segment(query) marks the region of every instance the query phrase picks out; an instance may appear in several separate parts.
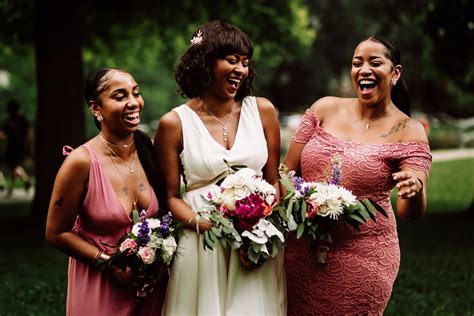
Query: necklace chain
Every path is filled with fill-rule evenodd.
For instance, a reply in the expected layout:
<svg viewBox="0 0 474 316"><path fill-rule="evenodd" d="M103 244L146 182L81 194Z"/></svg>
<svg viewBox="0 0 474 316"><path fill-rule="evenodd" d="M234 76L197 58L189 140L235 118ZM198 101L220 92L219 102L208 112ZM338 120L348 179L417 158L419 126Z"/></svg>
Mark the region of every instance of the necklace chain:
<svg viewBox="0 0 474 316"><path fill-rule="evenodd" d="M197 98L200 100L200 104L204 109L204 110L216 119L223 127L223 140L226 144L227 142L227 125L233 111L234 105L235 103L232 104L231 110L228 114L226 119L225 122L222 122L216 115L209 111L205 105L204 106L203 100L199 97Z"/></svg>
<svg viewBox="0 0 474 316"><path fill-rule="evenodd" d="M134 154L134 158L129 167L126 162L119 157L108 145L108 143L100 134L99 136L101 140L105 146L113 156L114 156L123 164L130 170L130 173L134 173L134 169L133 168L135 164L137 157L137 151L135 150Z"/></svg>
<svg viewBox="0 0 474 316"><path fill-rule="evenodd" d="M116 144L112 143L107 140L103 136L102 131L100 134L99 132L99 137L105 142L109 145L121 148L127 148L133 145L134 143L134 139L131 140L133 141L129 144Z"/></svg>
<svg viewBox="0 0 474 316"><path fill-rule="evenodd" d="M369 120L367 122L365 126L365 130L367 131L370 127L372 123L383 117L385 115L386 111L383 111L381 115L376 116L376 117Z"/></svg>
<svg viewBox="0 0 474 316"><path fill-rule="evenodd" d="M139 185L138 183L137 187L137 191L135 199L132 198L132 193L130 190L130 198L132 202L133 206L132 213L134 211L133 210L137 210L137 204L139 196L141 192L140 187L140 181L139 174L137 173ZM130 189L127 181L125 177L118 167L115 161L111 155L110 158L112 162L118 173L119 173L123 180L125 185L126 191L128 193ZM107 144L107 143L103 142L106 147L123 163L126 165L123 160L114 153ZM135 157L133 162L132 163L132 167L135 162L137 154L136 150L135 152ZM133 173L133 169L130 169L132 174Z"/></svg>

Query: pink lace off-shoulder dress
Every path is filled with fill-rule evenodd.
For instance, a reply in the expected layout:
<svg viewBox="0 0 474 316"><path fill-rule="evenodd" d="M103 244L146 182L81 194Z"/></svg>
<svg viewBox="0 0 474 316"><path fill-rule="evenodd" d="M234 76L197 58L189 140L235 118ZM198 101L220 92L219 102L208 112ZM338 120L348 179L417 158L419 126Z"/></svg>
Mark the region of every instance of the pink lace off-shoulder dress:
<svg viewBox="0 0 474 316"><path fill-rule="evenodd" d="M390 201L390 194L395 184L390 175L403 167L408 167L428 173L432 161L428 145L420 142L370 144L355 142L339 139L323 130L319 125L319 120L311 110L307 110L293 138L295 142L305 144L300 160L302 177L308 181L325 181L333 157L337 154L342 162L342 185L353 192L359 198L370 197L382 206L388 214L388 219L377 212L376 223L370 221L361 227L360 233L349 225L337 224L331 232L332 242L326 258L326 263L317 263L315 244L304 238L297 239L291 234L285 253L285 265L287 280L288 306L288 315L381 315L387 304L399 269L400 255L395 216Z"/></svg>
<svg viewBox="0 0 474 316"><path fill-rule="evenodd" d="M67 300L66 314L81 316L85 315L118 316L145 315L160 315L165 288L157 288L150 294L141 303L137 304L136 291L125 286L112 275L80 261L70 257L69 262ZM114 250L107 247L103 243L115 245L122 236L131 231L133 223L119 200L92 147L85 143L91 158L88 189L83 204L72 231L100 249L104 250L109 255L113 254ZM158 202L152 189L149 207L146 211L148 217L156 216L158 212Z"/></svg>

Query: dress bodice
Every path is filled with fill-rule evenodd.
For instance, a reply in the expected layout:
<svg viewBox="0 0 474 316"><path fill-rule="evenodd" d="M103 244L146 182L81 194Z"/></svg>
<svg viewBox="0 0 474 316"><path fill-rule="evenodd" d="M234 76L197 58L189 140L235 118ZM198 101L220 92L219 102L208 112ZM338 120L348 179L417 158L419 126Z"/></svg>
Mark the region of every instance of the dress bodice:
<svg viewBox="0 0 474 316"><path fill-rule="evenodd" d="M428 173L430 168L431 158L428 145L421 142L387 143L373 144L350 141L337 138L320 127L319 120L311 110L307 110L298 129L292 139L296 142L306 144L301 155L301 172L304 178L309 181L324 181L330 174L331 160L337 154L341 161L341 184L360 198L370 197L376 200L386 199L396 184L391 177L392 173L399 171L403 166Z"/></svg>
<svg viewBox="0 0 474 316"><path fill-rule="evenodd" d="M182 165L187 186L191 186L198 182L210 180L227 169L224 159L228 161L230 165L243 164L259 172L267 162L268 157L267 146L255 96L243 98L242 104L237 132L234 144L231 149L227 149L217 142L216 142L200 118L186 103L173 109L178 115L181 121L183 140L183 149L180 155Z"/></svg>

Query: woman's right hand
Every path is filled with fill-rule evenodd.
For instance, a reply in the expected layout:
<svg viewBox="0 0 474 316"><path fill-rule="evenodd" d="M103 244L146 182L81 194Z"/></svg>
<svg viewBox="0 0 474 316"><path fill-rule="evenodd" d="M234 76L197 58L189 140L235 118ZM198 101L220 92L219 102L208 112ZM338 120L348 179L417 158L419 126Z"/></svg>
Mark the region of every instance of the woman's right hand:
<svg viewBox="0 0 474 316"><path fill-rule="evenodd" d="M140 282L133 277L131 268L127 267L125 271L124 271L120 268L114 265L109 265L107 269L110 273L114 275L121 283L128 287L136 290L140 290L143 286Z"/></svg>

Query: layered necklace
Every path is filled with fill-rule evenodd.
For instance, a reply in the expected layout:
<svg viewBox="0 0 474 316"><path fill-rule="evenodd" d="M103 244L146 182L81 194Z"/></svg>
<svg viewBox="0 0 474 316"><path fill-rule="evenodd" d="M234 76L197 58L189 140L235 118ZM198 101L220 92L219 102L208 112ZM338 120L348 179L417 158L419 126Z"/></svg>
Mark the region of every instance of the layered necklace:
<svg viewBox="0 0 474 316"><path fill-rule="evenodd" d="M134 156L133 160L130 166L115 153L108 144L120 147L126 148L132 145L133 143L125 145L117 145L109 142L99 133L99 138L107 149L111 153L110 158L115 168L122 178L125 185L124 190L126 195L129 195L132 202L133 206L132 212L137 209L137 204L141 191L145 190L144 184L140 182L139 172L137 172L138 182L136 195L135 199L132 198L128 183L123 173L121 172L114 159L116 157L130 172L131 174L135 173L133 168L137 159L137 151L135 148Z"/></svg>
<svg viewBox="0 0 474 316"><path fill-rule="evenodd" d="M227 125L232 114L235 103L232 104L231 110L228 114L224 122L221 121L216 115L209 111L205 105L204 106L203 101L199 96L198 98L200 102L200 106L202 106L205 111L213 117L222 125L223 129L223 140L226 144L227 142Z"/></svg>
<svg viewBox="0 0 474 316"><path fill-rule="evenodd" d="M102 135L100 132L99 137L102 142L112 155L114 156L121 162L129 169L130 173L134 173L134 169L133 168L135 164L137 157L137 151L135 150L134 154L134 158L130 166L117 155L112 149L109 145L117 147L127 148L132 145L134 144L134 140L129 144L120 145L114 144L106 140Z"/></svg>

